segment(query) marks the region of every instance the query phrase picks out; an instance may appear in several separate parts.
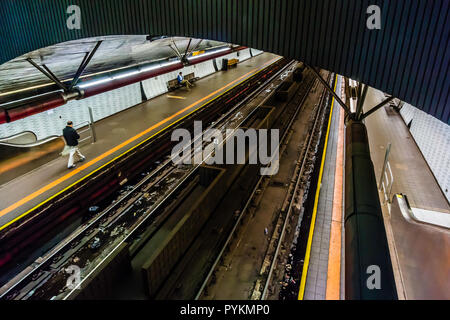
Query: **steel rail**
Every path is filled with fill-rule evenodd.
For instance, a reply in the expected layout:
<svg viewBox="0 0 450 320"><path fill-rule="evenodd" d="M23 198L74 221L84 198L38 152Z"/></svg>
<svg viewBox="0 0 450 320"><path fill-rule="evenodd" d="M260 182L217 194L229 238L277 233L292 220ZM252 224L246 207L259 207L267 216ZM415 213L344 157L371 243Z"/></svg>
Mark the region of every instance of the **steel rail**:
<svg viewBox="0 0 450 320"><path fill-rule="evenodd" d="M8 287L8 281L0 290L0 299L6 295L40 268L44 267L48 262L62 251L71 243L76 240L101 219L123 204L128 198L144 184L170 165L173 160L169 159L143 179L118 200L108 207L99 215L95 217L87 224L76 230L67 238L58 244L47 254L43 257L39 258L39 264L35 268L24 275L20 273L21 279L16 282L12 286ZM265 89L266 86L279 74L292 64L292 62L287 64L273 76L267 80L258 88L229 110L216 121L204 130L210 129L219 125L223 122L235 111L255 96ZM129 239L133 232L146 221L149 216L160 207L160 205L172 196L178 189L194 172L198 166L193 169L180 181L176 185L168 195L155 204L157 206L152 209L150 213L147 213L147 217L141 221L138 226L131 231L125 239ZM239 85L243 84L250 80L259 73L263 72L281 60L282 59L278 59L268 66L254 74L252 77L242 81ZM134 202L125 207L122 213L133 206ZM202 137L198 137L191 142L191 146ZM164 179L168 172L158 180L158 182ZM6 290L1 294L1 289ZM87 278L91 272L83 279ZM124 242L122 240L119 245ZM101 264L100 262L97 266Z"/></svg>
<svg viewBox="0 0 450 320"><path fill-rule="evenodd" d="M314 124L308 135L308 143L304 153L302 161L291 197L289 201L288 209L286 215L284 219L283 226L279 237L277 242L277 246L272 259L268 275L267 275L263 291L261 295L261 300L265 300L267 293L273 274L277 259L285 233L286 228L292 209L292 207L296 198L296 194L299 186L306 161L310 152L311 145L316 131L318 122L321 117L323 104L325 103L326 89L324 89L319 103L317 108L317 112L315 118Z"/></svg>
<svg viewBox="0 0 450 320"><path fill-rule="evenodd" d="M66 300L82 285L85 279L88 279L91 274L106 260L113 254L115 250L130 239L135 231L146 222L148 218L166 202L170 197L174 195L183 184L196 173L199 167L207 160L203 159L201 163L198 164L187 173L185 175L173 188L165 197L157 202L151 210L138 224L134 226L127 236L123 239L111 250L109 254L92 269L63 299ZM208 127L205 131L212 128L220 122L222 122L229 118L232 113L243 106L260 93L278 76L295 63L293 60L280 70L273 76L267 80L256 90L249 95L226 113L216 122ZM250 118L258 108L259 105L253 108L249 113L237 126L233 132L237 131L237 128ZM203 139L199 136L197 140L192 141L191 146L199 139ZM130 204L131 207L134 204Z"/></svg>
<svg viewBox="0 0 450 320"><path fill-rule="evenodd" d="M233 227L230 233L215 260L206 277L196 295L194 299L197 300L199 299L208 283L216 267L232 238L250 203L264 176L261 176L258 180L253 190L240 214ZM314 80L307 90L304 96L296 109L294 114L291 118L282 137L281 137L280 141L284 141L295 118L297 117L298 113L302 107L305 100L309 93L309 92L314 85ZM272 155L269 164L273 159L275 154L279 148L278 144L276 151ZM289 105L295 97L293 97L287 105ZM264 103L260 103L259 106L263 104Z"/></svg>

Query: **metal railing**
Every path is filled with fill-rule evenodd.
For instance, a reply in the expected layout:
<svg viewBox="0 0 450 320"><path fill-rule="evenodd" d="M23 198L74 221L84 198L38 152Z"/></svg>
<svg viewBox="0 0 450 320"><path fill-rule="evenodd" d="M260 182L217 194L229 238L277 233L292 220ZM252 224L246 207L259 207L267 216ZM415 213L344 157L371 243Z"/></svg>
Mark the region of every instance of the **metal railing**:
<svg viewBox="0 0 450 320"><path fill-rule="evenodd" d="M77 130L77 132L80 136L85 133L87 132L91 132L85 137L80 139L78 143L82 143L90 139L94 140L92 133L92 127L90 122L88 121L84 121L73 127ZM82 130L78 130L81 128L84 128L82 127L87 127ZM96 141L92 141L94 142Z"/></svg>
<svg viewBox="0 0 450 320"><path fill-rule="evenodd" d="M390 204L391 200L392 187L394 180L394 179L389 161L388 160L384 174L384 179L381 185L381 188L383 192L384 196L384 203L389 202Z"/></svg>
<svg viewBox="0 0 450 320"><path fill-rule="evenodd" d="M84 121L74 126L80 136L84 133L87 132L91 132L89 133L91 134L86 137L79 140L79 144L90 139L92 139L92 143L96 142L96 134L95 130L93 117L92 108L88 108L89 111L90 121ZM86 128L80 131L77 130L84 127L86 127Z"/></svg>
<svg viewBox="0 0 450 320"><path fill-rule="evenodd" d="M379 186L379 190L383 192L384 198L384 204L386 203L390 203L391 201L392 185L393 187L394 178L389 160L388 159L391 147L391 143L389 143L386 150L385 158L382 171L381 174Z"/></svg>

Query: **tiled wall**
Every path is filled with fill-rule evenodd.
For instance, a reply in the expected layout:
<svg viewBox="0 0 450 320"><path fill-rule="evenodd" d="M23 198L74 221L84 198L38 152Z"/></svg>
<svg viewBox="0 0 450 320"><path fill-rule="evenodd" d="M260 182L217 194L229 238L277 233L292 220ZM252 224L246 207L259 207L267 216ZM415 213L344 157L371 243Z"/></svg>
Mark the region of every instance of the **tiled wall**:
<svg viewBox="0 0 450 320"><path fill-rule="evenodd" d="M94 122L133 106L142 102L140 83L136 83L84 99L70 101L65 105L12 122L0 125L0 137L10 136L23 131L28 130L35 132L38 139L42 139L52 135L60 135L62 129L70 118L76 125L89 120L89 115L88 106L93 110ZM157 77L145 80L142 83L146 97L150 99L159 95L167 92L167 82L172 79L175 79L180 70L157 76ZM202 78L215 72L213 61L209 60L192 66L188 66L181 70L184 75L194 72L196 77ZM216 59L218 69L221 70L222 58L238 58L243 61L251 57L249 49L240 50L239 57L235 53L222 57ZM262 51L252 49L253 55L262 53Z"/></svg>
<svg viewBox="0 0 450 320"><path fill-rule="evenodd" d="M21 119L13 122L0 125L0 137L12 135L27 130L33 131L37 136L38 139L42 139L52 135L61 135L61 131L69 119L73 121L75 125L82 123L89 120L89 115L88 106L93 109L94 122L101 119L137 104L141 102L141 96L139 83L135 83L130 85L97 95L81 100L73 100L62 106Z"/></svg>
<svg viewBox="0 0 450 320"><path fill-rule="evenodd" d="M257 49L251 48L253 49L250 49L252 53L253 56L256 56L263 53L265 51L262 51Z"/></svg>
<svg viewBox="0 0 450 320"><path fill-rule="evenodd" d="M400 112L407 125L412 119L410 131L420 149L434 174L440 186L449 201L450 199L450 126L443 122L420 110L415 107L408 104L404 104Z"/></svg>
<svg viewBox="0 0 450 320"><path fill-rule="evenodd" d="M259 50L254 49L245 49L240 51L239 50L239 55L235 52L229 54L216 59L216 63L219 70L221 70L222 66L222 63L223 59L232 59L236 58L239 59L239 62L242 62L252 57L249 50L253 50L252 51L253 56L257 56L255 55L262 53L262 50L260 53ZM257 54L254 54L256 50Z"/></svg>

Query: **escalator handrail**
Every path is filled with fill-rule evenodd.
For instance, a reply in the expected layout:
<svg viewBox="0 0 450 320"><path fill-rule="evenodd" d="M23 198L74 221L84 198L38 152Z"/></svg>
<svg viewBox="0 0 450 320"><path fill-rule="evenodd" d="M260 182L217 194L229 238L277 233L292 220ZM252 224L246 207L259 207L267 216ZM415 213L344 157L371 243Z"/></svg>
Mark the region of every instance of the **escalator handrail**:
<svg viewBox="0 0 450 320"><path fill-rule="evenodd" d="M38 141L37 136L34 132L27 130L20 132L9 136L0 138L0 143L8 143L3 141L15 139L16 138L27 133L28 134L32 134L34 137L33 141Z"/></svg>
<svg viewBox="0 0 450 320"><path fill-rule="evenodd" d="M12 143L0 142L0 145L12 147L25 148L27 148L39 146L48 142L55 139L62 138L61 136L55 135L51 135L53 136L49 136L43 139L37 140L36 142L25 144L16 144Z"/></svg>

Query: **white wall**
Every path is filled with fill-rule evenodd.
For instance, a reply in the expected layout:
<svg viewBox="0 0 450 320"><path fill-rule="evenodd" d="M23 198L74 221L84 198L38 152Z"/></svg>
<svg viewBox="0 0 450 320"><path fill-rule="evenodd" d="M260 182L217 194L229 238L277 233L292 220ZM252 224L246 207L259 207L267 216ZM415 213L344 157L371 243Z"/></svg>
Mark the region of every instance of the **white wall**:
<svg viewBox="0 0 450 320"><path fill-rule="evenodd" d="M443 122L433 117L409 104L404 104L400 111L401 115L407 124L412 120L410 131L420 149L434 174L441 188L450 202L450 126Z"/></svg>
<svg viewBox="0 0 450 320"><path fill-rule="evenodd" d="M10 136L23 131L28 130L35 132L38 139L42 139L52 135L61 135L62 129L70 118L76 125L89 120L89 114L88 107L93 108L94 122L138 104L142 102L139 82L130 85L84 99L80 100L73 100L62 106L40 113L13 122L0 125L0 137ZM215 72L213 61L209 60L192 66L187 66L181 70L178 70L142 81L142 83L147 100L167 92L167 82L176 78L177 74L182 71L184 75L194 72L196 77L203 78ZM216 59L219 71L222 65L222 58L239 58L240 62L250 58L250 54L249 49L240 50L240 57L235 53ZM251 51L255 56L255 48Z"/></svg>
<svg viewBox="0 0 450 320"><path fill-rule="evenodd" d="M215 72L215 69L212 61L207 61L194 65L185 67L181 70L176 70L162 75L142 81L143 86L147 99L150 99L159 95L163 94L167 92L167 82L170 80L175 79L180 71L183 72L183 75L186 75L190 73L194 73L196 77L202 78L207 76Z"/></svg>
<svg viewBox="0 0 450 320"><path fill-rule="evenodd" d="M252 55L255 56L256 56L263 53L264 51L259 50L257 49L253 49L252 47L251 52L252 50Z"/></svg>
<svg viewBox="0 0 450 320"><path fill-rule="evenodd" d="M21 119L13 122L0 125L0 137L15 134L25 130L31 130L36 134L38 139L42 139L52 135L61 135L62 130L69 119L73 121L75 125L79 124L85 121L89 121L89 115L88 106L93 109L94 122L128 108L141 102L141 96L139 83L135 83L130 85L123 87L84 99L80 100L73 100L62 106Z"/></svg>
<svg viewBox="0 0 450 320"><path fill-rule="evenodd" d="M248 49L240 50L239 53L239 57L238 55L239 62L242 62L250 58L251 58L250 49L251 48L246 48Z"/></svg>

